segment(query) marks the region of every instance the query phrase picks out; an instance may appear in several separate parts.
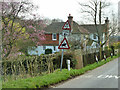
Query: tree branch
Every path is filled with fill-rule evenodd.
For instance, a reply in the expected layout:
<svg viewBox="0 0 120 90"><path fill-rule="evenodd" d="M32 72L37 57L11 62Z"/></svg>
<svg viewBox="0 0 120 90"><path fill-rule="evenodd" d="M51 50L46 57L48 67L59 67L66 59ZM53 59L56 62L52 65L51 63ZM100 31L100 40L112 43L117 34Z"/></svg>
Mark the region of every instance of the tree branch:
<svg viewBox="0 0 120 90"><path fill-rule="evenodd" d="M85 4L82 4L80 3L78 4L84 7L87 7L93 10L94 12L95 10L95 9L89 5Z"/></svg>
<svg viewBox="0 0 120 90"><path fill-rule="evenodd" d="M84 11L86 10L82 11L82 13L87 13L90 14L94 19L94 16L92 12L88 11Z"/></svg>

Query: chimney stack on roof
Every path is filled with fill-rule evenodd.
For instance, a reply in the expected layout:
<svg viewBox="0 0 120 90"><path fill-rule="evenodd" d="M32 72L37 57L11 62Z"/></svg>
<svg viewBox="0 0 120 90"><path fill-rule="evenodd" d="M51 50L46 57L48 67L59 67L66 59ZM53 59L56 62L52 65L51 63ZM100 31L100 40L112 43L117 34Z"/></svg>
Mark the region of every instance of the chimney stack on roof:
<svg viewBox="0 0 120 90"><path fill-rule="evenodd" d="M71 26L71 30L73 26L73 16L70 15L72 14L69 14L68 19L69 22Z"/></svg>
<svg viewBox="0 0 120 90"><path fill-rule="evenodd" d="M106 17L105 24L108 24L109 22L108 17Z"/></svg>

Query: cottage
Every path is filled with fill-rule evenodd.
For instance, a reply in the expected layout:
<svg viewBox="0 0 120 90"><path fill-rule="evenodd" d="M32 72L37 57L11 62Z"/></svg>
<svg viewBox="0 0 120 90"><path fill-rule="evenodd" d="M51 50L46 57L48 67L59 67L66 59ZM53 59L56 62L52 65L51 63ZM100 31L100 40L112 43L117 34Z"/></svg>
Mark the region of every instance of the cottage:
<svg viewBox="0 0 120 90"><path fill-rule="evenodd" d="M45 54L45 50L48 49L52 49L52 53L59 52L60 50L58 48L59 44L60 44L64 37L62 35L62 30L63 32L62 28L65 23L66 22L54 22L52 23L45 28L44 27L46 39L43 43L42 41L41 44L43 46L38 46L36 49L36 51L40 51L36 53L37 52L33 51L29 52L29 54L36 54L40 55L41 54ZM73 20L73 16L69 15L68 18L68 20L71 26L71 33L67 38L68 40L72 38L74 40L75 38L75 40L79 39L82 40L84 36L85 37L86 37L90 34L89 33L86 29L82 27L77 23L74 21Z"/></svg>
<svg viewBox="0 0 120 90"><path fill-rule="evenodd" d="M96 42L93 42L93 40L98 41L98 38L96 36L97 32L94 24L84 25L80 25L74 21L73 20L73 15L72 17L69 13L68 20L69 24L70 22L71 28L71 32L69 36L67 36L68 42L69 40L72 41L70 40L75 41L79 41L78 44L83 44L77 47L79 50L80 48L82 49L91 48L95 48L99 47ZM45 32L46 40L42 42L41 41L41 46L39 46L36 48L37 49L35 50L40 52L31 51L29 52L30 56L32 54L42 55L40 54L45 54L45 50L48 49L52 49L52 53L59 52L60 50L58 48L59 44L60 44L64 37L63 38L62 31L63 31L62 28L65 23L66 22L52 22L51 24L44 28ZM102 24L101 27L98 25L96 26L101 29L98 31L102 32L101 38L102 36L103 38L102 42L104 42L106 39L107 33L105 32L108 32L108 25L109 21L107 18L105 21L105 24Z"/></svg>

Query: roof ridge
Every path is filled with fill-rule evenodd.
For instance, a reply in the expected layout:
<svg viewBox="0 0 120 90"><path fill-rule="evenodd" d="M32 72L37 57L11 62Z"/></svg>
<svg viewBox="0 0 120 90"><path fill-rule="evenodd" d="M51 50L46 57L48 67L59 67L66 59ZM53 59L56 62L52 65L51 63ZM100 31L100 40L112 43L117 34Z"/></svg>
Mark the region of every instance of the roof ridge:
<svg viewBox="0 0 120 90"><path fill-rule="evenodd" d="M88 25L96 25L94 24L80 24L80 26L82 26L85 25L83 26ZM104 25L106 24L102 24L100 25ZM97 25L99 25L98 23Z"/></svg>

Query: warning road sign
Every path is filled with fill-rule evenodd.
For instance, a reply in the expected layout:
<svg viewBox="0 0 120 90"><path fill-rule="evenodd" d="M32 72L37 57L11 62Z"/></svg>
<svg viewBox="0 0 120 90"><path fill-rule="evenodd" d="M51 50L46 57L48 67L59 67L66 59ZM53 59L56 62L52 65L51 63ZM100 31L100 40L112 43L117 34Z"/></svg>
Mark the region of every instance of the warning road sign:
<svg viewBox="0 0 120 90"><path fill-rule="evenodd" d="M71 30L71 27L68 20L67 20L62 28L64 30Z"/></svg>
<svg viewBox="0 0 120 90"><path fill-rule="evenodd" d="M66 38L64 38L58 48L59 49L70 49L68 42Z"/></svg>

